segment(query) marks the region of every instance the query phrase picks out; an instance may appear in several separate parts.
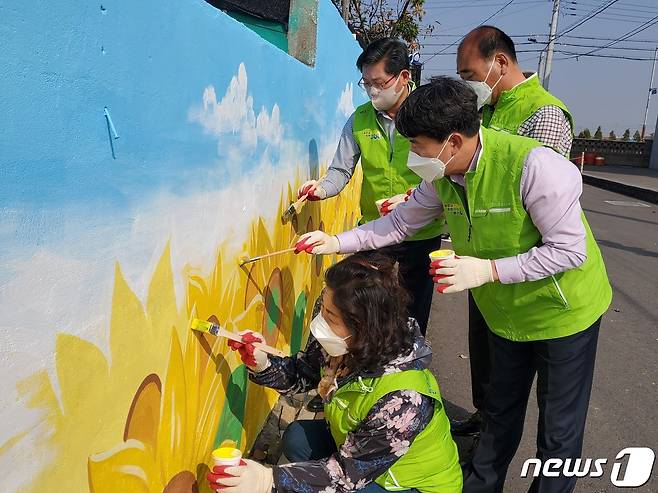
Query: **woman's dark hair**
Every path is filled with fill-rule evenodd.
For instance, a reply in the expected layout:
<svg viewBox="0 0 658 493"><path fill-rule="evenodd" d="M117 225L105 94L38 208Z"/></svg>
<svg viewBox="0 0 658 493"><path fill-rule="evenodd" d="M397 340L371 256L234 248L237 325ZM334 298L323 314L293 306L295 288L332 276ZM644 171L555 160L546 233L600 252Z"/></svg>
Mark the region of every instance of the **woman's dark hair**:
<svg viewBox="0 0 658 493"><path fill-rule="evenodd" d="M432 79L430 83L420 86L409 95L400 107L395 120L397 130L405 137L412 138L419 136L426 136L442 142L453 132L457 132L468 137L475 136L479 130L480 122L478 111L476 94L467 84L460 80L444 76L440 76Z"/></svg>
<svg viewBox="0 0 658 493"><path fill-rule="evenodd" d="M382 60L385 60L385 70L388 74L393 75L399 74L402 70L408 70L410 66L408 49L405 43L398 39L394 38L381 38L369 44L357 59L356 65L359 71L362 71L363 66L375 64Z"/></svg>
<svg viewBox="0 0 658 493"><path fill-rule="evenodd" d="M325 275L327 287L331 290L333 303L337 308L345 325L353 335L348 341L350 350L346 364L351 369L361 368L372 371L384 365L402 354L408 354L413 347L414 335L408 326L408 312L407 308L409 297L405 289L401 286L397 270L393 260L376 252L363 252L349 256L327 270Z"/></svg>

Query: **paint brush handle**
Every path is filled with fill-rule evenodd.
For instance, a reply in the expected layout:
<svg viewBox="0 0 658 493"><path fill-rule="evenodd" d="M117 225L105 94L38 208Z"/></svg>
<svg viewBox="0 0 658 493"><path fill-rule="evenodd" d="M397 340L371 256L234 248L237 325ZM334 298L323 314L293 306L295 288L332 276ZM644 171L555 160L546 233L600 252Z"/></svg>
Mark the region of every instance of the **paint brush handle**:
<svg viewBox="0 0 658 493"><path fill-rule="evenodd" d="M287 249L273 252L259 256L251 258L245 261L242 265L256 261L274 256L293 252L297 248L294 247Z"/></svg>
<svg viewBox="0 0 658 493"><path fill-rule="evenodd" d="M215 324L210 332L219 337L223 337L233 341L242 343L242 337L239 335L228 331ZM253 343L253 345L256 348L264 352L275 356L282 357L286 357L286 354L282 351L278 349L263 343L257 342Z"/></svg>

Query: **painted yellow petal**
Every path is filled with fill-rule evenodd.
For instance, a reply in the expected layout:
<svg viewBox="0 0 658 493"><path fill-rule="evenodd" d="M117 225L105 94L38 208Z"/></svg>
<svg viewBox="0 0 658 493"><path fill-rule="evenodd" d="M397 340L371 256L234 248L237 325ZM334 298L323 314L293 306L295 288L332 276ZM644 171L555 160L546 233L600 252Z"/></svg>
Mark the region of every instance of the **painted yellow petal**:
<svg viewBox="0 0 658 493"><path fill-rule="evenodd" d="M138 440L131 439L106 452L90 456L88 460L89 493L160 493L164 487L164 482L153 458L152 451Z"/></svg>
<svg viewBox="0 0 658 493"><path fill-rule="evenodd" d="M137 391L129 410L123 437L124 441L135 439L147 445L153 450L155 450L160 417L161 397L162 393L160 378L155 374L150 374L143 381Z"/></svg>
<svg viewBox="0 0 658 493"><path fill-rule="evenodd" d="M157 338L166 339L172 326L177 326L180 335L187 332L186 321L180 319L177 304L170 258L170 245L168 241L154 272L150 283L146 306L150 325L150 332L149 336L153 341Z"/></svg>
<svg viewBox="0 0 658 493"><path fill-rule="evenodd" d="M166 477L172 476L177 472L183 469L183 456L185 445L185 440L193 440L194 436L187 436L185 424L187 402L184 363L180 345L176 331L172 330L169 362L164 384L160 426L157 439L156 459L160 465L162 471Z"/></svg>

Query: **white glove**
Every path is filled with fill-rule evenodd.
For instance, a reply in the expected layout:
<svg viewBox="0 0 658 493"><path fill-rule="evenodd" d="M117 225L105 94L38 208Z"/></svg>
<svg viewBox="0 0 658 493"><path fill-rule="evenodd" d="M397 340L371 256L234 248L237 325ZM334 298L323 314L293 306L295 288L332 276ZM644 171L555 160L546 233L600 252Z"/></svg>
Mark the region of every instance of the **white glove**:
<svg viewBox="0 0 658 493"><path fill-rule="evenodd" d="M493 272L492 261L487 259L482 259L465 256L436 261L431 264L430 274L434 276L434 282L438 284L437 291L445 294L458 292L478 287L495 280Z"/></svg>
<svg viewBox="0 0 658 493"><path fill-rule="evenodd" d="M327 193L317 180L309 180L304 183L298 190L298 199L307 194L307 200L312 201L319 200L323 200L327 198Z"/></svg>
<svg viewBox="0 0 658 493"><path fill-rule="evenodd" d="M224 474L212 476L211 488L222 493L271 493L273 485L273 474L272 469L264 466L252 460L242 459L247 465L230 467L224 469Z"/></svg>
<svg viewBox="0 0 658 493"><path fill-rule="evenodd" d="M316 255L324 255L336 253L339 253L340 244L337 237L329 235L321 231L317 230L310 233L307 233L301 236L295 247L296 248L295 253L305 252Z"/></svg>
<svg viewBox="0 0 658 493"><path fill-rule="evenodd" d="M399 194L387 199L381 206L379 211L381 216L385 216L388 214L399 205L407 201L409 196L405 193L403 194Z"/></svg>

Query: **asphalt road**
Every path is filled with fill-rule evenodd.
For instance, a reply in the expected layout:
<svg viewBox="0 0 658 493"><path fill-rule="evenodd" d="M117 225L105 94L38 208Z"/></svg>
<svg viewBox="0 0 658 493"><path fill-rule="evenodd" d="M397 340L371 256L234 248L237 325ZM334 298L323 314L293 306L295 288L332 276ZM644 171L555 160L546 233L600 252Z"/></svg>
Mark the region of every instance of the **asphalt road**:
<svg viewBox="0 0 658 493"><path fill-rule="evenodd" d="M596 368L584 445L583 457L609 459L602 478L581 478L575 491L591 493L625 491L658 492L658 464L654 464L652 479L641 488L616 488L609 480L615 456L626 447L649 447L658 452L658 206L642 207L607 204L605 200L638 203L636 200L586 185L581 202L602 251L614 291L613 303L603 319L599 340ZM461 418L472 410L467 337L467 295L435 295L430 320L429 337L435 352L433 368L439 380L448 413L453 417ZM538 413L534 390L528 408L523 439L516 456L508 471L505 493L527 492L530 480L520 478L520 472L524 460L535 456L535 438ZM469 448L468 440L458 442L461 451Z"/></svg>

